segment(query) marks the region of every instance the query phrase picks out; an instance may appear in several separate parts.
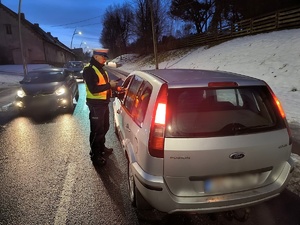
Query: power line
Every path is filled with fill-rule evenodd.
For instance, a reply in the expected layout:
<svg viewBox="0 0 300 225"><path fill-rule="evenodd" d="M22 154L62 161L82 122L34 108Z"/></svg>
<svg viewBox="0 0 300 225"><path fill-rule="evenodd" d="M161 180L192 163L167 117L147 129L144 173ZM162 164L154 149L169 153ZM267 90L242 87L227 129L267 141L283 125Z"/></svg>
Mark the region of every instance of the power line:
<svg viewBox="0 0 300 225"><path fill-rule="evenodd" d="M67 23L68 24L54 25L50 27L57 27L69 25L75 24L87 21L97 18L101 17L102 16L97 16L95 17L83 20L77 22Z"/></svg>
<svg viewBox="0 0 300 225"><path fill-rule="evenodd" d="M99 22L97 23L95 23L83 25L71 27L66 27L69 28L74 28L81 27L79 28L84 27L97 25L101 25L101 23Z"/></svg>

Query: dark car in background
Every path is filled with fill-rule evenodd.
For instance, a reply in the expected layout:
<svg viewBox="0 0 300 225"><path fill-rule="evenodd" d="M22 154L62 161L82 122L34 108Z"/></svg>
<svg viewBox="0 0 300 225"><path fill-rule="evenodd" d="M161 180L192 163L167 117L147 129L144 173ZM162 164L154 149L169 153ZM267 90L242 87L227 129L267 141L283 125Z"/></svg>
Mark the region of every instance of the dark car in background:
<svg viewBox="0 0 300 225"><path fill-rule="evenodd" d="M40 113L57 111L62 108L66 112L71 112L74 108L74 99L78 102L79 94L78 85L74 77L67 72L64 68L49 68L45 69L35 70L28 73L20 82L21 86L17 93L15 102L15 106L22 112Z"/></svg>
<svg viewBox="0 0 300 225"><path fill-rule="evenodd" d="M78 82L83 82L83 71L84 63L81 61L69 61L69 62L65 64L65 67L68 72L73 75Z"/></svg>

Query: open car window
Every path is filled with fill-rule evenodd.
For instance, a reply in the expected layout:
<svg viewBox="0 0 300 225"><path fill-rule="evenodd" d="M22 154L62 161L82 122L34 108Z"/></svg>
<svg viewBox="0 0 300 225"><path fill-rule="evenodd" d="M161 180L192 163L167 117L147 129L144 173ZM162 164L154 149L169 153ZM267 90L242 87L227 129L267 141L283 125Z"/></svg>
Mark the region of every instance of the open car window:
<svg viewBox="0 0 300 225"><path fill-rule="evenodd" d="M136 97L137 94L141 84L142 84L143 80L139 77L137 76L133 76L129 85L127 91L124 101L124 105L126 109L127 109L129 113L131 113L133 109Z"/></svg>

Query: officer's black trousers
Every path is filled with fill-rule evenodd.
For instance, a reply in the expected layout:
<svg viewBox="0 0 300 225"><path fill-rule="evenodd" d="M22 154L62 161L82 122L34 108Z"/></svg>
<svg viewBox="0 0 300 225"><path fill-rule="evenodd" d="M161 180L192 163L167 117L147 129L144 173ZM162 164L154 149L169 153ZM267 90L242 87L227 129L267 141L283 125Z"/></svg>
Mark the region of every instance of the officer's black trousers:
<svg viewBox="0 0 300 225"><path fill-rule="evenodd" d="M105 145L105 136L109 129L109 109L108 104L103 104L95 106L93 104L93 106L89 104L88 105L90 111L89 115L90 123L90 136L89 138L91 150L91 154L92 156L96 156L100 154L104 149Z"/></svg>

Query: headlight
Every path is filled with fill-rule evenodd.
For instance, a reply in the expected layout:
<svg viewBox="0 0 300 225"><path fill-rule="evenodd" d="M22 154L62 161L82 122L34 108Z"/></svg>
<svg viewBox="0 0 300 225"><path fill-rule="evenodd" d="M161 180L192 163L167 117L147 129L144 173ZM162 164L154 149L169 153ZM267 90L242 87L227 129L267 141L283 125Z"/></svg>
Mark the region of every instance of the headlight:
<svg viewBox="0 0 300 225"><path fill-rule="evenodd" d="M26 94L23 90L24 89L19 89L17 92L17 96L21 98L22 98L27 95Z"/></svg>
<svg viewBox="0 0 300 225"><path fill-rule="evenodd" d="M58 88L55 92L55 94L59 96L65 94L66 92L66 87L62 86Z"/></svg>

